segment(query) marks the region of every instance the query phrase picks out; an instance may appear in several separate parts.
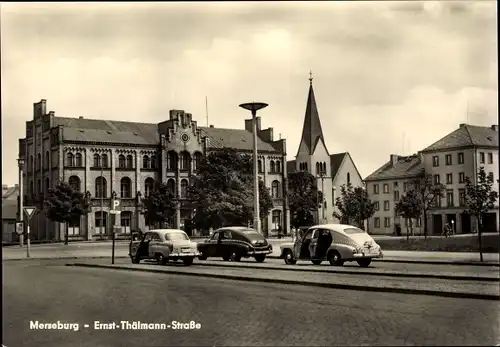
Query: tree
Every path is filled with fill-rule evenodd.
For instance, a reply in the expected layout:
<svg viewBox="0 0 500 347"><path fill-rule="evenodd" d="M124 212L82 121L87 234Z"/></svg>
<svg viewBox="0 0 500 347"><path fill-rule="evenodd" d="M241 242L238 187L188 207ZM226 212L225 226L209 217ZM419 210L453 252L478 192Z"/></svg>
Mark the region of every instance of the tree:
<svg viewBox="0 0 500 347"><path fill-rule="evenodd" d="M343 223L348 224L354 223L360 228L364 229L364 221L372 217L375 212L375 203L371 202L366 191L363 187L354 187L349 183L346 185L341 185L341 195L336 200L335 205L340 212L334 211L333 215Z"/></svg>
<svg viewBox="0 0 500 347"><path fill-rule="evenodd" d="M47 210L47 217L53 221L65 224L65 240L64 244L67 245L69 237L68 230L68 223L79 223L81 216L85 214L89 211L89 207L90 193L88 192L85 194L74 189L68 184L64 182L61 182L53 188L48 190L47 196L44 202Z"/></svg>
<svg viewBox="0 0 500 347"><path fill-rule="evenodd" d="M306 171L301 171L288 174L288 197L291 219L291 226L298 228L302 226L308 226L313 225L315 220L314 211L318 212L318 201L322 201L322 197L317 188L317 180L312 174Z"/></svg>
<svg viewBox="0 0 500 347"><path fill-rule="evenodd" d="M483 167L480 167L477 176L477 184L474 184L470 177L466 177L465 181L466 183L466 190L465 201L467 208L465 212L477 218L478 224L478 242L480 254L480 261L483 262L482 244L481 235L482 237L483 221L484 215L494 208L498 197L498 192L492 190L494 180L492 176L487 175Z"/></svg>
<svg viewBox="0 0 500 347"><path fill-rule="evenodd" d="M417 191L411 189L404 195L401 198L396 204L395 209L396 214L404 218L409 221L409 228L407 228L407 240L409 240L409 233L413 234L413 224L412 220L418 218L422 215L422 202Z"/></svg>
<svg viewBox="0 0 500 347"><path fill-rule="evenodd" d="M159 226L161 228L165 225L172 226L176 211L178 201L173 193L165 183L157 182L149 195L142 199L144 207L144 215L149 227L150 226Z"/></svg>
<svg viewBox="0 0 500 347"><path fill-rule="evenodd" d="M188 198L195 210L193 223L197 229L219 228L223 226L234 225L247 225L253 218L253 157L239 153L233 149L223 149L208 154L199 164L197 177L193 178L188 189ZM267 189L260 180L259 185L259 214L266 217L273 206L268 187Z"/></svg>
<svg viewBox="0 0 500 347"><path fill-rule="evenodd" d="M427 218L428 212L431 209L439 206L439 200L443 197L445 188L443 184L433 182L433 178L431 174L427 174L423 173L417 178L410 182L409 190L414 190L421 204L421 209L424 221L424 235L427 239L428 231L428 222Z"/></svg>

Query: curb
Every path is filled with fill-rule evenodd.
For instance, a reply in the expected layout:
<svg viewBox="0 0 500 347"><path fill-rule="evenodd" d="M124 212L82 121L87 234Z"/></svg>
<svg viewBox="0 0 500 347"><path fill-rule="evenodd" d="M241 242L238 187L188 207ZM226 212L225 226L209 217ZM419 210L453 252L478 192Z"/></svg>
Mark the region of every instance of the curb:
<svg viewBox="0 0 500 347"><path fill-rule="evenodd" d="M185 276L192 276L233 280L240 281L296 285L327 288L334 289L355 290L359 291L378 292L405 294L422 295L446 297L486 300L500 300L500 295L481 294L452 292L444 292L431 290L409 289L403 288L373 287L354 285L327 283L308 282L300 281L276 279L265 279L231 275L198 273L183 272L164 270L132 268L120 266L91 264L75 263L73 264L66 264L66 266L82 267L110 269L125 271L147 272L154 273L171 274Z"/></svg>
<svg viewBox="0 0 500 347"><path fill-rule="evenodd" d="M454 261L444 261L422 260L415 260L381 259L374 258L373 261L375 262L398 263L412 264L435 265L454 265L477 266L485 266L500 267L500 263L485 262L481 263L481 262ZM279 256L269 256L266 258L273 259L284 259Z"/></svg>
<svg viewBox="0 0 500 347"><path fill-rule="evenodd" d="M33 258L11 259L2 259L2 262L25 261L42 260L68 260L89 259L110 259L111 261L111 256L73 256L69 256L67 257L45 258ZM115 256L115 259L122 259L129 258L128 256Z"/></svg>

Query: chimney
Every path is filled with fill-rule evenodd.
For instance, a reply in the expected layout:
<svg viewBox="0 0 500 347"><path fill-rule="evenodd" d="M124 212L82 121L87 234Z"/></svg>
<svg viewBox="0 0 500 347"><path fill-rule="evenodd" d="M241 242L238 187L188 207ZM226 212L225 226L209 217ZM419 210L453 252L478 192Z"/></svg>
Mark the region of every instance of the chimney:
<svg viewBox="0 0 500 347"><path fill-rule="evenodd" d="M18 188L20 186L17 184L15 184L15 188Z"/></svg>
<svg viewBox="0 0 500 347"><path fill-rule="evenodd" d="M252 119L246 119L245 122L245 130L249 132L253 132L252 123Z"/></svg>
<svg viewBox="0 0 500 347"><path fill-rule="evenodd" d="M492 124L491 129L498 132L498 125L493 125Z"/></svg>
<svg viewBox="0 0 500 347"><path fill-rule="evenodd" d="M467 125L465 123L461 123L459 126L461 128L463 128Z"/></svg>
<svg viewBox="0 0 500 347"><path fill-rule="evenodd" d="M256 117L257 129L257 131L258 133L261 129L261 119L260 117Z"/></svg>
<svg viewBox="0 0 500 347"><path fill-rule="evenodd" d="M390 161L393 166L395 166L397 164L398 160L398 157L400 156L393 154L391 154L390 157Z"/></svg>
<svg viewBox="0 0 500 347"><path fill-rule="evenodd" d="M79 119L84 119L84 117L83 116L79 116Z"/></svg>
<svg viewBox="0 0 500 347"><path fill-rule="evenodd" d="M208 127L213 128L214 128L214 125L211 125Z"/></svg>

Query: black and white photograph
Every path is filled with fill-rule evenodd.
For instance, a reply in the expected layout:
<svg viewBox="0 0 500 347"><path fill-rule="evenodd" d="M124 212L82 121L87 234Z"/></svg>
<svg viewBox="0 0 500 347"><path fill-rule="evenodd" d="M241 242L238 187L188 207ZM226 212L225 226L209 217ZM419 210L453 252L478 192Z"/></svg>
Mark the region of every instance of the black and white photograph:
<svg viewBox="0 0 500 347"><path fill-rule="evenodd" d="M331 346L500 346L500 274L497 2L492 0L436 1L349 1L0 2L2 171L2 347Z"/></svg>

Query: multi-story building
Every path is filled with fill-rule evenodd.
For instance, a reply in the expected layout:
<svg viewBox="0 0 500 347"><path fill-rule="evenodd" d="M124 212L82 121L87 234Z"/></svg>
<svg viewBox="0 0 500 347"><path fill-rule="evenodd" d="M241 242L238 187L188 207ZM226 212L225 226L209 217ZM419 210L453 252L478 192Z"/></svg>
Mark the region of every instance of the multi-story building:
<svg viewBox="0 0 500 347"><path fill-rule="evenodd" d="M357 169L351 156L348 152L330 154L326 146L314 93L312 82L312 78L310 78L309 90L303 127L301 140L295 160L287 162L288 172L303 171L308 171L316 177L319 190L323 192L324 199L322 208L318 210L317 223L334 223L339 222L333 214L336 209L335 204L336 198L340 196L340 190L341 186L349 183L354 187L364 187L362 178Z"/></svg>
<svg viewBox="0 0 500 347"><path fill-rule="evenodd" d="M15 231L15 223L18 218L18 204L19 188L17 184L13 187L9 187L5 185L2 185L2 243L10 243L17 242L19 237L17 235Z"/></svg>
<svg viewBox="0 0 500 347"><path fill-rule="evenodd" d="M476 222L471 216L465 213L465 178L469 177L477 184L477 172L480 166L495 179L493 189L498 191L498 126L485 127L462 124L457 129L423 150L418 155L407 157L392 155L390 161L385 164L365 179L369 196L372 201L376 202L377 211L369 223L369 231L373 233L391 234L404 227L407 222L395 215L394 208L395 204L404 193L408 183L423 173L432 175L432 182L442 184L446 187L443 196L438 202L438 206L430 210L427 217L429 234L440 234L446 222L454 227L456 233L469 233L475 228ZM486 215L484 222L486 230L498 230L499 221L498 204L495 209ZM413 222L415 233L423 233L423 217Z"/></svg>
<svg viewBox="0 0 500 347"><path fill-rule="evenodd" d="M121 234L128 234L134 228L147 229L141 198L147 195L157 181L165 182L181 201L173 226L181 229L186 219L192 217L192 211L181 202L185 198L190 179L196 174L199 161L207 153L225 148L232 148L242 153L251 153L253 142L251 130L252 120L245 120L245 129L225 129L212 127L199 127L190 114L180 110L171 110L169 119L158 124L139 123L93 119L56 117L54 111L46 112L46 99L34 104L34 119L26 123L26 137L19 140L19 155L26 162L23 174L23 182L26 194L24 204L37 206L37 212L32 219L32 238L44 240L63 240L65 231L64 225L50 221L45 217L43 200L49 189L60 182L66 182L74 188L86 194L92 210L77 223L68 226L70 239L89 240L108 237L111 233L110 213L112 200L119 199L121 211L117 224L121 226ZM269 215L262 218L262 230L265 231L278 224L288 231L289 219L286 196L286 140L273 141L273 128L261 129L260 118L257 118L259 162L262 169L262 178L272 193L274 206Z"/></svg>

